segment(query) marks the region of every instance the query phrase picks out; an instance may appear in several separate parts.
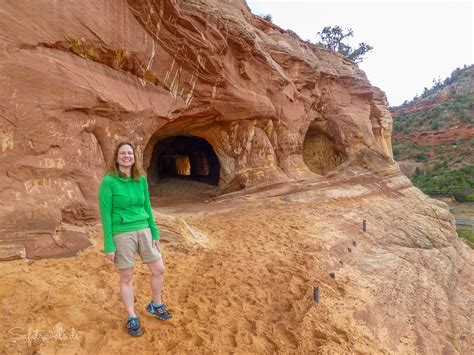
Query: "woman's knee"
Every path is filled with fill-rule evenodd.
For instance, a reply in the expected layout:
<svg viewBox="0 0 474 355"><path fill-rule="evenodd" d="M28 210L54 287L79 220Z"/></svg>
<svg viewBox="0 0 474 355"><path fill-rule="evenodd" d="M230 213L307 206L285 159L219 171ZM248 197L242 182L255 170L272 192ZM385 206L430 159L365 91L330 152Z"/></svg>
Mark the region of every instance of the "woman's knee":
<svg viewBox="0 0 474 355"><path fill-rule="evenodd" d="M164 275L165 271L165 267L161 259L157 261L152 263L150 266L150 270L152 274L153 277L161 277Z"/></svg>
<svg viewBox="0 0 474 355"><path fill-rule="evenodd" d="M129 270L125 271L120 270L120 283L124 284L128 284L132 283L133 279L133 271Z"/></svg>

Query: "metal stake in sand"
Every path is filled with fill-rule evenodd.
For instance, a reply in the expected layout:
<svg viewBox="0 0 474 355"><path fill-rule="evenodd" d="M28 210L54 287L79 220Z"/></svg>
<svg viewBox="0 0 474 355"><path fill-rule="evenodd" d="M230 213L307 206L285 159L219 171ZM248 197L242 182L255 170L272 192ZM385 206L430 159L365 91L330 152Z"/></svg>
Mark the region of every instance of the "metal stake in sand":
<svg viewBox="0 0 474 355"><path fill-rule="evenodd" d="M317 286L316 285L313 289L313 297L316 304L319 304L320 297L319 292L319 287Z"/></svg>
<svg viewBox="0 0 474 355"><path fill-rule="evenodd" d="M363 220L363 230L365 233L367 229L366 226L367 225L366 220Z"/></svg>

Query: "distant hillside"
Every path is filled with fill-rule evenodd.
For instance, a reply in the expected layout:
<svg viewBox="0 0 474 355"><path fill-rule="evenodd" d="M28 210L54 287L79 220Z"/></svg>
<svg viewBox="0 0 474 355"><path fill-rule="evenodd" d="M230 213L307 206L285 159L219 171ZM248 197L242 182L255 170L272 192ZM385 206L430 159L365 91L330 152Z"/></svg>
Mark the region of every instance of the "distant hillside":
<svg viewBox="0 0 474 355"><path fill-rule="evenodd" d="M430 195L447 194L454 196L458 200L474 200L474 65L462 69L458 68L452 72L451 76L442 81L435 81L432 89L425 88L422 95L397 107L390 108L394 120L393 143L394 156L405 173L410 176L415 184Z"/></svg>

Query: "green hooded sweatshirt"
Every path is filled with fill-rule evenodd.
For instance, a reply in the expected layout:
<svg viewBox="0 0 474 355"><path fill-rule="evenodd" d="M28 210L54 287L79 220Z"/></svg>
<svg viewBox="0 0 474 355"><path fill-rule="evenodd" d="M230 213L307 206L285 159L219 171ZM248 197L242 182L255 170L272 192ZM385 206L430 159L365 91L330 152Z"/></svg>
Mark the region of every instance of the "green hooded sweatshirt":
<svg viewBox="0 0 474 355"><path fill-rule="evenodd" d="M151 209L150 200L147 182L145 177L141 176L139 181L114 175L108 174L103 178L99 191L99 205L104 234L104 253L111 253L116 251L113 236L126 232L134 231L146 228L150 228L153 240L159 240L159 231L155 223L154 217Z"/></svg>

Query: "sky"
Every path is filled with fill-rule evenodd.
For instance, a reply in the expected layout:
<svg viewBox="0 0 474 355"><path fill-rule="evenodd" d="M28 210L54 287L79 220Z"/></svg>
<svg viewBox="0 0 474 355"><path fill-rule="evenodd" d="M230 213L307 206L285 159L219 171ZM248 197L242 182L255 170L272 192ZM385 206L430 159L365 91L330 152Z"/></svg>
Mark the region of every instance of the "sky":
<svg viewBox="0 0 474 355"><path fill-rule="evenodd" d="M358 65L366 74L371 83L385 91L390 105L396 106L422 93L425 87L430 88L433 84L433 79L446 79L456 67L473 64L473 1L431 1L415 0L411 1L399 0L384 1L336 0L331 1L307 0L288 1L278 0L246 0L254 15L271 14L273 23L284 29L290 29L296 33L304 40L308 40L314 43L318 42L317 33L327 26L339 25L344 28L352 28L354 35L351 45L356 48L359 42L365 42L374 47L373 51L367 54L365 60Z"/></svg>

